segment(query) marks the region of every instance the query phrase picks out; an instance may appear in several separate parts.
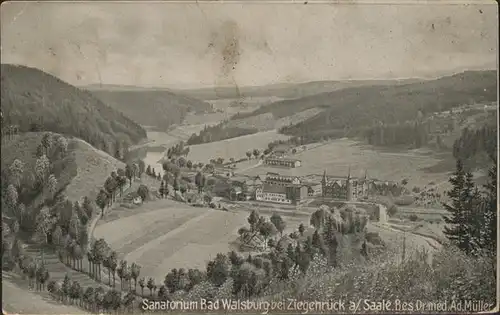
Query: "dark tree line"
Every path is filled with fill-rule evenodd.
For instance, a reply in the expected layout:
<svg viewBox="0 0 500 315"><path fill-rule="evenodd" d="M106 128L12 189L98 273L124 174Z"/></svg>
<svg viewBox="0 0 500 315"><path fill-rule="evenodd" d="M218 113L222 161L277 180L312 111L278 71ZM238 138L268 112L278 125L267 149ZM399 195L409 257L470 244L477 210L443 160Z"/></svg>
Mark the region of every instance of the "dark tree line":
<svg viewBox="0 0 500 315"><path fill-rule="evenodd" d="M184 156L186 158L189 153L189 149L184 142L185 141L180 141L180 142L173 146L167 149L167 155L168 159L170 159Z"/></svg>
<svg viewBox="0 0 500 315"><path fill-rule="evenodd" d="M253 134L259 131L255 128L249 128L231 127L225 126L225 121L219 124L214 126L207 126L201 131L197 134L193 134L187 141L187 145L193 145L212 142L238 137L245 135Z"/></svg>
<svg viewBox="0 0 500 315"><path fill-rule="evenodd" d="M490 159L496 159L497 153L497 126L488 124L476 129L471 129L467 128L463 129L461 137L454 142L453 149L453 154L456 159L460 159L464 164L480 154L486 155Z"/></svg>
<svg viewBox="0 0 500 315"><path fill-rule="evenodd" d="M368 143L372 145L388 146L395 145L411 145L417 148L419 148L427 144L429 137L428 132L428 128L425 124L417 122L406 122L408 123L396 124L382 124L369 128L365 131L364 136Z"/></svg>

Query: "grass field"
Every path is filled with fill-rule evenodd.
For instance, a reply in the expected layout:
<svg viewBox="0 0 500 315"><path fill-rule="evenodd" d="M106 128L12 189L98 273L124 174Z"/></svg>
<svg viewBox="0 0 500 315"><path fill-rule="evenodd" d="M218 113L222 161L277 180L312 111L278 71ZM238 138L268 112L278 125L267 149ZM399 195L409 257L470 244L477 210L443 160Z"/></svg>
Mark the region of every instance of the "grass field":
<svg viewBox="0 0 500 315"><path fill-rule="evenodd" d="M413 152L385 152L372 149L368 146L364 146L358 145L355 141L344 139L339 139L293 155L293 157L302 160L302 166L294 169L280 168L261 166L251 169L244 173L250 175L259 175L268 172L278 172L284 174L299 176L303 176L313 174L317 174L321 175L326 170L327 174L333 176L347 176L349 166L351 169L351 176L358 177L363 177L366 170L369 178L375 178L383 180L389 180L400 181L405 178L409 180L408 187L419 186L424 186L428 184L432 181L438 183L449 180L447 172L433 173L422 170L424 168L439 162L439 160L430 155Z"/></svg>
<svg viewBox="0 0 500 315"><path fill-rule="evenodd" d="M262 152L267 146L271 142L275 140L284 140L290 138L287 136L279 134L275 131L267 131L225 140L197 145L190 146L190 151L188 157L188 159L205 163L214 158L221 157L226 159L233 158L237 159L245 157L248 150L258 149Z"/></svg>
<svg viewBox="0 0 500 315"><path fill-rule="evenodd" d="M125 164L112 157L106 153L95 148L86 142L79 139L75 139L71 141L74 143L74 151L77 168L77 174L66 188L66 194L69 200L78 200L84 196L88 196L93 199L108 177L110 176L111 172L119 168L124 168Z"/></svg>
<svg viewBox="0 0 500 315"><path fill-rule="evenodd" d="M163 279L172 268L196 268L205 269L207 261L220 252L225 253L235 248L230 244L238 238L237 230L247 224L248 211L233 212L193 207L169 200L160 200L145 204L137 209L127 209L123 208L115 210L99 223L95 230L95 237L104 238L119 255L130 263L135 262L142 266L141 276L152 277L156 279ZM298 225L297 219L284 218L290 230L296 229Z"/></svg>

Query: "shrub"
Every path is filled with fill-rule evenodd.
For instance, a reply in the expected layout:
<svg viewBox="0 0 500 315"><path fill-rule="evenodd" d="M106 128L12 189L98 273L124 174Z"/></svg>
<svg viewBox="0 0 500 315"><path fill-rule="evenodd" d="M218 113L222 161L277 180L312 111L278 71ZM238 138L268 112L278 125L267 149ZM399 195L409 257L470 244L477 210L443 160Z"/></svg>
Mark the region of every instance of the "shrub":
<svg viewBox="0 0 500 315"><path fill-rule="evenodd" d="M410 221L414 222L418 220L418 216L415 214L411 214L409 217Z"/></svg>
<svg viewBox="0 0 500 315"><path fill-rule="evenodd" d="M404 262L400 263L399 254L395 252L385 251L383 255L371 257L369 262L352 264L347 266L334 269L328 266L320 266L313 261L306 275L299 280L291 278L286 284L282 284L271 289L281 299L299 296L305 300L326 300L332 296L339 296L344 294L354 298L381 300L388 297L406 300L424 300L431 301L457 299L469 299L482 300L491 303L495 301L496 291L496 257L483 255L476 257L468 257L458 250L453 248L444 247L433 254L432 269L429 263L427 252L419 250L409 255Z"/></svg>
<svg viewBox="0 0 500 315"><path fill-rule="evenodd" d="M366 232L365 238L367 242L372 244L375 245L383 245L384 243L380 236L377 232L368 232L367 234Z"/></svg>
<svg viewBox="0 0 500 315"><path fill-rule="evenodd" d="M140 185L140 186L137 191L137 193L141 198L144 202L149 196L149 191L148 187L144 185Z"/></svg>

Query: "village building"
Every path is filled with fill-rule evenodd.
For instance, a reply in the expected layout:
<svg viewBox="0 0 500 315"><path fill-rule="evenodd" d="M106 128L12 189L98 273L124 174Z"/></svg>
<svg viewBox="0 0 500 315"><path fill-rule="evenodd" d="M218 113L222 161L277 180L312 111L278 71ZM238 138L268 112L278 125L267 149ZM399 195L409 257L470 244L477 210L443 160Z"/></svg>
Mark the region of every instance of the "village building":
<svg viewBox="0 0 500 315"><path fill-rule="evenodd" d="M308 187L308 194L310 197L317 196L322 196L322 185L317 183L309 183L305 185L309 186Z"/></svg>
<svg viewBox="0 0 500 315"><path fill-rule="evenodd" d="M283 157L287 155L292 151L293 147L293 145L287 144L278 144L277 146L272 149L272 155L274 155L276 157Z"/></svg>
<svg viewBox="0 0 500 315"><path fill-rule="evenodd" d="M350 201L363 198L363 197L368 196L369 186L369 182L366 173L364 178L352 178L350 175L350 168L347 177L342 178L342 177L331 178L327 177L325 170L321 183L322 187L322 196L336 199Z"/></svg>
<svg viewBox="0 0 500 315"><path fill-rule="evenodd" d="M301 160L288 158L271 156L273 157L266 157L264 160L264 164L271 166L275 166L293 168L300 167L301 165Z"/></svg>
<svg viewBox="0 0 500 315"><path fill-rule="evenodd" d="M273 202L287 204L298 204L308 198L308 186L304 185L298 177L286 176L274 173L268 173L261 187L257 188L255 195L257 201Z"/></svg>

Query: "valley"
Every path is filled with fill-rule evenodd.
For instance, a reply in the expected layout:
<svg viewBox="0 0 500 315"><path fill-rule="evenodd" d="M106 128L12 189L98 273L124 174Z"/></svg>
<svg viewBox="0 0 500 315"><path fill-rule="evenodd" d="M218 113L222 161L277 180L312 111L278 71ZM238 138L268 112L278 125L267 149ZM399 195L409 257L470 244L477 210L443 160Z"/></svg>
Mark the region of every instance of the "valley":
<svg viewBox="0 0 500 315"><path fill-rule="evenodd" d="M298 298L317 301L347 294L352 298L450 299L454 293L443 293L443 287L459 287L459 299L491 300L494 289L491 269L496 247L497 114L496 75L495 70L469 70L428 79L339 79L302 81L292 76L263 86L220 86L186 89L136 84L92 84L79 71L74 82L59 72L12 64L2 64L1 113L2 285L5 312L19 314L34 312L61 313L136 313L144 298L156 301L214 299L279 300ZM232 56L227 50L259 45L266 47L267 43L240 43L235 39L241 30L232 30L229 22L223 52L225 64L234 58L235 64L218 70L229 80L239 66L240 51ZM133 78L140 82L144 75L136 67ZM168 58L154 66L162 69L172 62ZM204 73L211 72L195 63L189 65ZM179 72L164 80L185 79ZM215 39L208 44L209 50L220 43ZM160 50L171 58L173 51Z"/></svg>

